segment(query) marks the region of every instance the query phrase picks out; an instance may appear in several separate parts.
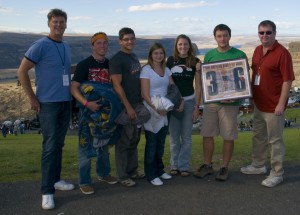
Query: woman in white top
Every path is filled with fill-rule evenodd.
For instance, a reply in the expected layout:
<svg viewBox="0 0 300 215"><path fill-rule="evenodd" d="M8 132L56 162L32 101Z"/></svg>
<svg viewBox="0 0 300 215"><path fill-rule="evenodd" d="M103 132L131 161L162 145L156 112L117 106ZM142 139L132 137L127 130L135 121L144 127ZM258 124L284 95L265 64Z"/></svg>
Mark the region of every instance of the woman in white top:
<svg viewBox="0 0 300 215"><path fill-rule="evenodd" d="M168 130L167 110L157 109L153 102L153 98L162 97L166 96L167 94L168 85L173 83L170 70L166 66L166 60L165 62L166 54L164 48L160 43L154 43L151 47L149 51L147 64L142 69L140 77L141 81L141 91L145 106L149 109L151 116L150 120L144 124L146 141L144 161L144 168L147 180L154 185L162 185L163 183L160 179L171 179L171 176L165 173L162 159L164 152L165 141Z"/></svg>

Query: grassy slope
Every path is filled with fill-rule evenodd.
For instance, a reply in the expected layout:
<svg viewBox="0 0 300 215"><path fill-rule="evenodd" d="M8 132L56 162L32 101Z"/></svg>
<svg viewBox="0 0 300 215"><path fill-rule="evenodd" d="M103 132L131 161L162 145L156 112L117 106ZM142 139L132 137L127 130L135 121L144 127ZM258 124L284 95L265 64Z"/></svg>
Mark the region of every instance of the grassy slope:
<svg viewBox="0 0 300 215"><path fill-rule="evenodd" d="M0 139L0 182L8 182L26 180L39 180L40 176L41 136L37 134L26 134L17 136L9 135L5 140L2 136ZM78 179L77 136L71 135L66 137L66 144L64 148L62 178L71 179ZM231 164L231 168L236 168L249 163L251 160L251 142L252 132L240 132L239 137L235 144L235 149ZM291 128L289 129L285 129L284 133L286 146L286 162L299 162L298 150L299 146L300 132L299 128ZM202 161L202 139L200 135L196 134L193 137L193 145L191 165L192 165L192 171L196 169ZM213 160L215 168L217 169L222 158L221 153L221 139L216 137L216 146ZM139 164L141 169L143 169L143 160L144 148L145 140L143 134L139 146ZM166 169L169 169L169 160L170 156L169 151L169 140L167 136L164 158ZM111 159L112 173L115 174L114 150L114 146L111 150ZM95 168L94 161L92 171L95 177Z"/></svg>

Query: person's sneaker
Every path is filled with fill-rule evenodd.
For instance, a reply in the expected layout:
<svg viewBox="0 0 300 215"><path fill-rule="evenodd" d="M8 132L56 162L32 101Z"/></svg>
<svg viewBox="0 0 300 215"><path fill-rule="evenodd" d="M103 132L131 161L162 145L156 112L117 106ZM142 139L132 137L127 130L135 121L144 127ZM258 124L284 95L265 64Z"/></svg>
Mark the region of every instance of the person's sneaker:
<svg viewBox="0 0 300 215"><path fill-rule="evenodd" d="M61 180L57 182L54 184L55 189L65 191L69 190L73 190L74 189L74 185L63 180Z"/></svg>
<svg viewBox="0 0 300 215"><path fill-rule="evenodd" d="M130 187L134 186L136 183L137 182L135 182L131 179L128 179L124 180L120 181L120 182L123 186Z"/></svg>
<svg viewBox="0 0 300 215"><path fill-rule="evenodd" d="M42 208L45 210L49 210L54 208L55 206L53 196L53 194L45 194L47 195L42 195Z"/></svg>
<svg viewBox="0 0 300 215"><path fill-rule="evenodd" d="M220 169L216 176L216 180L222 181L226 181L228 177L228 169L227 167L224 167L220 168Z"/></svg>
<svg viewBox="0 0 300 215"><path fill-rule="evenodd" d="M82 193L87 195L95 193L94 192L94 188L92 186L88 185L82 185L84 186L80 186L80 189Z"/></svg>
<svg viewBox="0 0 300 215"><path fill-rule="evenodd" d="M145 178L145 174L140 172L137 172L130 177L133 179L141 179Z"/></svg>
<svg viewBox="0 0 300 215"><path fill-rule="evenodd" d="M166 173L164 173L159 177L166 180L173 178L172 177L172 176Z"/></svg>
<svg viewBox="0 0 300 215"><path fill-rule="evenodd" d="M193 175L198 178L203 178L208 175L213 174L214 172L212 165L202 164L204 165L201 165L199 169L195 172L194 173Z"/></svg>
<svg viewBox="0 0 300 215"><path fill-rule="evenodd" d="M283 182L283 177L281 176L269 176L264 180L262 181L261 185L271 188L276 186L282 182Z"/></svg>
<svg viewBox="0 0 300 215"><path fill-rule="evenodd" d="M118 182L116 178L110 175L103 177L98 176L98 180L102 182L105 182L112 185L112 184L116 184Z"/></svg>
<svg viewBox="0 0 300 215"><path fill-rule="evenodd" d="M164 185L163 184L163 183L160 178L156 177L158 178L155 178L149 182L152 182L150 183L156 186Z"/></svg>
<svg viewBox="0 0 300 215"><path fill-rule="evenodd" d="M267 170L265 166L259 168L252 165L247 165L249 166L243 167L239 170L244 174L264 174L268 171Z"/></svg>

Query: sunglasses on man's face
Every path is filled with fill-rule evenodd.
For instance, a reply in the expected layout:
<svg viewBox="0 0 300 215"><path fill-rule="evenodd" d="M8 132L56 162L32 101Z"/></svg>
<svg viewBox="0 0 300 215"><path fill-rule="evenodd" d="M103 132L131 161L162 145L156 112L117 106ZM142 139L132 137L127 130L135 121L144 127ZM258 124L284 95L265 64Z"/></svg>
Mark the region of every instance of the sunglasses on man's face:
<svg viewBox="0 0 300 215"><path fill-rule="evenodd" d="M259 31L258 33L261 35L270 35L274 32L270 31Z"/></svg>

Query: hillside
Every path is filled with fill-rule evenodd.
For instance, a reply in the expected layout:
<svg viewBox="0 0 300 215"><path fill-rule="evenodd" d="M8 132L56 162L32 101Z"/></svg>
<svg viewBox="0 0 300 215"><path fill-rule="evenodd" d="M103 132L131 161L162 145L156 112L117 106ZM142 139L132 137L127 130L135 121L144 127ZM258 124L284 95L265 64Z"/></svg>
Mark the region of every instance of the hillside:
<svg viewBox="0 0 300 215"><path fill-rule="evenodd" d="M45 35L31 34L7 33L0 32L0 99L1 103L0 110L0 124L5 120L14 120L18 118L34 119L35 113L30 108L28 99L23 90L20 86L17 86L17 76L16 72L20 62L24 54L32 42L40 38ZM78 62L91 54L90 45L89 40L90 36L79 36L70 35L65 36L65 40L70 44L72 53L72 63L77 64ZM141 60L147 58L148 50L150 46L154 41L158 41L162 43L166 50L167 56L171 55L175 38L175 37L148 37L138 38L135 51ZM279 37L277 40L289 49L289 44L291 44L291 50L294 62L294 66L296 75L296 81L292 83L295 86L300 86L300 43L289 43L292 41L297 41L298 38L290 37ZM246 53L250 63L254 48L259 44L257 36L236 36L231 38L231 45L239 48ZM216 46L213 36L191 36L191 39L195 45L199 48L200 52L197 54L202 54L206 51ZM109 36L110 43L108 55L107 56L109 57L119 50L118 38L115 36ZM32 83L34 87L34 71L30 71L30 76L33 82ZM203 55L199 55L199 59L203 60Z"/></svg>
<svg viewBox="0 0 300 215"><path fill-rule="evenodd" d="M24 54L32 43L38 39L45 36L40 34L24 34L16 33L0 32L0 69L13 69L18 67ZM71 56L72 64L76 64L80 61L89 56L91 52L90 36L81 36L68 35L64 36L64 40L70 45L71 51ZM166 50L167 55L171 55L173 48L174 42L174 38L151 37L153 38L137 38L135 52L140 59L147 59L148 50L151 45L154 41L159 42L163 44ZM109 49L107 55L108 59L120 49L117 36L109 36Z"/></svg>

